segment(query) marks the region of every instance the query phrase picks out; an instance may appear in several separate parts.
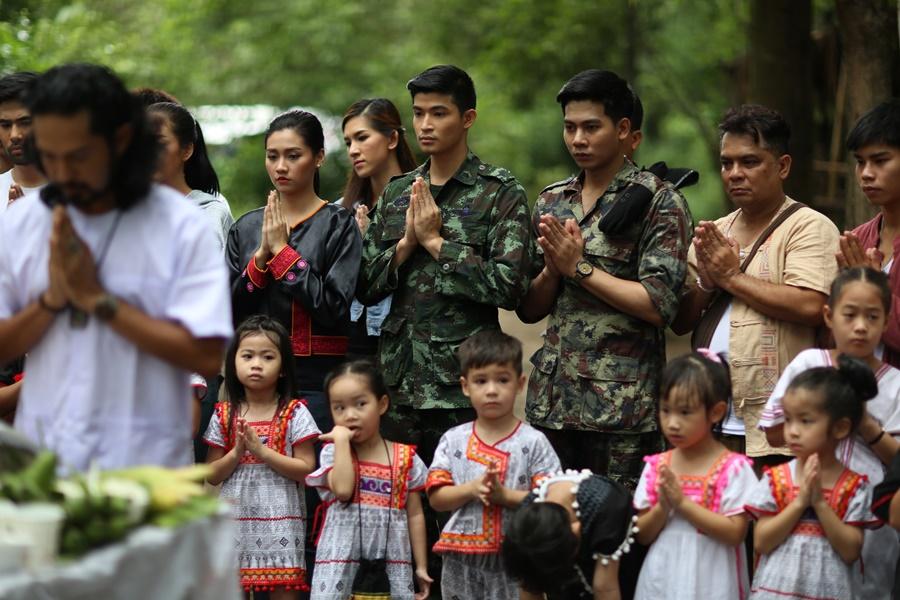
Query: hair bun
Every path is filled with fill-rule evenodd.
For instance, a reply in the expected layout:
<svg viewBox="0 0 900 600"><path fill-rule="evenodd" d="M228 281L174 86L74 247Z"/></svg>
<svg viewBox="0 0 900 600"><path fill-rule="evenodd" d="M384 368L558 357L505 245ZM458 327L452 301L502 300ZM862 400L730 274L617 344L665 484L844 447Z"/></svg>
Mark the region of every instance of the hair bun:
<svg viewBox="0 0 900 600"><path fill-rule="evenodd" d="M838 369L839 373L862 401L867 401L875 397L878 392L878 385L877 380L871 368L863 360L842 353L838 358Z"/></svg>

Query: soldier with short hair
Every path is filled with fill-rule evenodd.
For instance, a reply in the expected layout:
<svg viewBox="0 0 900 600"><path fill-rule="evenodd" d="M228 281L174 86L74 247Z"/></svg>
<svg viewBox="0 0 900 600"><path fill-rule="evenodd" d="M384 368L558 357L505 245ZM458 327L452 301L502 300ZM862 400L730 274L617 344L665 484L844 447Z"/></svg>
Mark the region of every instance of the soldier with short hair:
<svg viewBox="0 0 900 600"><path fill-rule="evenodd" d="M456 354L461 342L480 330L499 329L498 308L515 309L527 288L531 249L526 192L509 171L483 162L468 149L467 135L476 118L474 85L467 73L455 66L439 65L422 72L407 83L413 101L413 123L417 140L429 160L413 171L395 178L386 186L365 236L357 297L370 306L393 292L392 307L382 326L378 355L381 370L391 393L391 408L381 423L387 438L417 445L417 454L429 464L441 435L453 426L474 420L475 415L459 386L460 370Z"/></svg>
<svg viewBox="0 0 900 600"><path fill-rule="evenodd" d="M579 174L549 186L542 191L533 210L533 225L538 245L532 272L536 275L517 313L524 322L535 322L550 315L543 346L531 359L535 367L529 382L526 411L528 421L546 433L565 468L586 468L614 479L633 491L641 474L643 457L661 450L655 407L660 375L665 359L665 328L675 315L686 272L691 217L683 196L671 185L650 172L640 170L623 153L623 148L631 145L634 96L625 81L612 72L592 69L573 76L556 97L563 110L565 145L581 170ZM634 202L637 193L649 201Z"/></svg>

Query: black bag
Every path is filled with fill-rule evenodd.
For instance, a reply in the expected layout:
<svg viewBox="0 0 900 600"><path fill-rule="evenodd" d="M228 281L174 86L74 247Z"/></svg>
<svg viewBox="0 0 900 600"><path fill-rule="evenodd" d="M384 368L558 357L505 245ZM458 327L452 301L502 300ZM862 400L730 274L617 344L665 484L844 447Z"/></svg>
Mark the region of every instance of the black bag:
<svg viewBox="0 0 900 600"><path fill-rule="evenodd" d="M352 584L350 600L382 600L391 598L391 589L388 575L386 558L390 529L390 508L389 511L384 556L376 559L367 559L360 555L359 562L359 567ZM362 538L361 497L358 504L359 520L360 554L362 554ZM385 448L388 458L391 475L391 494L393 494L393 470L389 451L385 440Z"/></svg>

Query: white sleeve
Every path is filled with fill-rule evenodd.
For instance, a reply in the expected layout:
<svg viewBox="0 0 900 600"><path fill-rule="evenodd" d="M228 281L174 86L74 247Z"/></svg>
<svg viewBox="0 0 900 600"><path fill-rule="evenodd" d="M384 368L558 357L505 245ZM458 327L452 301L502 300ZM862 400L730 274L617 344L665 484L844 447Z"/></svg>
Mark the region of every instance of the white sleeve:
<svg viewBox="0 0 900 600"><path fill-rule="evenodd" d="M789 385L798 374L816 365L809 362L810 352L821 352L818 350L806 350L797 355L784 370L781 375L761 414L757 427L762 430L784 423L782 400Z"/></svg>
<svg viewBox="0 0 900 600"><path fill-rule="evenodd" d="M637 486L633 498L633 505L635 509L639 511L651 508L655 502L651 502L650 494L648 488L650 484L651 474L652 470L656 468L654 464L652 464L645 459L645 463Z"/></svg>
<svg viewBox="0 0 900 600"><path fill-rule="evenodd" d="M735 461L730 467L722 497L721 504L719 511L721 515L730 516L746 513L745 506L751 499L751 495L759 481L754 473L751 461L742 455L739 460Z"/></svg>
<svg viewBox="0 0 900 600"><path fill-rule="evenodd" d="M295 408L291 418L288 434L288 443L292 446L318 437L321 432L316 425L313 418L305 405L300 402Z"/></svg>
<svg viewBox="0 0 900 600"><path fill-rule="evenodd" d="M319 468L314 471L305 478L305 485L309 487L313 487L317 488L320 496L325 502L335 498L328 486L328 473L333 469L334 451L334 443L326 443L321 449L319 461Z"/></svg>
<svg viewBox="0 0 900 600"><path fill-rule="evenodd" d="M171 283L164 317L179 323L189 330L192 335L198 338L227 338L232 334L231 313L231 301L226 264L216 245L212 229L205 222L198 221L181 227L178 238L176 275Z"/></svg>
<svg viewBox="0 0 900 600"><path fill-rule="evenodd" d="M21 310L22 307L18 305L16 298L16 290L14 278L10 269L11 261L9 256L7 247L4 241L6 237L2 221L0 221L0 319L5 319L11 317Z"/></svg>

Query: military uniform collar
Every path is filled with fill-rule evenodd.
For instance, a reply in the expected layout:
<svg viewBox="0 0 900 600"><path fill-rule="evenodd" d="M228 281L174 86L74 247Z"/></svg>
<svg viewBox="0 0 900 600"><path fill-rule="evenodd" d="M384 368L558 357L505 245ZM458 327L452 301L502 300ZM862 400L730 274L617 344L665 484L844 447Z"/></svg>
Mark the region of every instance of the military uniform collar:
<svg viewBox="0 0 900 600"><path fill-rule="evenodd" d="M477 174L487 168L473 152L469 150L465 159L451 179L455 179L466 186L475 185ZM430 158L415 171L415 177L421 176L430 183Z"/></svg>
<svg viewBox="0 0 900 600"><path fill-rule="evenodd" d="M626 158L625 161L608 186L606 193L613 192L617 192L631 182L635 174L639 172L639 168L630 160ZM584 172L583 170L570 179L563 189L563 193L570 194L579 193L583 190Z"/></svg>

